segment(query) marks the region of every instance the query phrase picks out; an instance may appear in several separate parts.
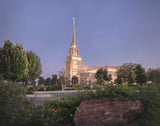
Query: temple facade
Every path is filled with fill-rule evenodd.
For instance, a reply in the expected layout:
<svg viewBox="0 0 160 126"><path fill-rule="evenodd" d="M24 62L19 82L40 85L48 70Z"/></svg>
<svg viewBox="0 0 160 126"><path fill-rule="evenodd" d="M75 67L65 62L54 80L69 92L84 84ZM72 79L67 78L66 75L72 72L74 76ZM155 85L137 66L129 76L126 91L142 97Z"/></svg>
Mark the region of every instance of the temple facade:
<svg viewBox="0 0 160 126"><path fill-rule="evenodd" d="M79 81L83 81L87 83L91 82L95 82L96 81L95 76L96 73L98 69L103 68L107 70L108 71L108 75L110 74L113 82L117 77L117 74L116 74L119 68L120 67L110 66L92 66L84 65L84 63L82 59L83 58L79 56L79 50L77 46L75 30L75 18L73 18L73 33L71 47L69 50L69 55L66 60L65 65L65 77L67 81L71 81L73 76L74 76L78 77Z"/></svg>

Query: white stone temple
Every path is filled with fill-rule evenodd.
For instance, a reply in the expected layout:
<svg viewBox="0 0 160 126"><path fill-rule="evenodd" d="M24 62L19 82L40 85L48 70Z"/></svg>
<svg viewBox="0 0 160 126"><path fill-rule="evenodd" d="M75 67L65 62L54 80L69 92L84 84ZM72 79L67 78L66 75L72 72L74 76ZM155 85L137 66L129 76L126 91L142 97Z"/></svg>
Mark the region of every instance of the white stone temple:
<svg viewBox="0 0 160 126"><path fill-rule="evenodd" d="M68 56L66 61L65 64L65 77L67 81L71 81L73 76L74 76L78 77L80 81L84 81L88 83L90 80L90 82L94 82L96 81L95 76L96 71L101 68L105 68L108 72L108 76L110 74L113 82L117 77L116 73L119 68L120 67L110 66L104 66L100 67L96 66L92 66L84 65L84 63L82 59L83 58L79 56L79 50L77 46L75 31L75 18L73 18L73 35L72 39L71 48L69 50L69 56Z"/></svg>

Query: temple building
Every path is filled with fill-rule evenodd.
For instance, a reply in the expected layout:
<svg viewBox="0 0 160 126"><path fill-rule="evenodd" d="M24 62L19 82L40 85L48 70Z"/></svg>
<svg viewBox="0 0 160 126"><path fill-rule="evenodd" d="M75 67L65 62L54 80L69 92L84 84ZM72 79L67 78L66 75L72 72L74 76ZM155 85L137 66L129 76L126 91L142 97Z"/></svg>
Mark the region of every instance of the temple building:
<svg viewBox="0 0 160 126"><path fill-rule="evenodd" d="M69 56L68 56L66 61L65 64L65 77L67 81L71 81L73 76L74 76L78 77L80 81L84 81L88 83L89 82L94 82L96 81L95 76L97 70L101 68L103 68L107 70L108 71L108 75L110 74L113 82L117 77L116 73L119 67L109 66L101 66L103 67L92 66L84 65L84 63L82 59L83 58L79 56L79 50L77 46L75 31L75 18L73 18L73 33L71 47L69 50Z"/></svg>

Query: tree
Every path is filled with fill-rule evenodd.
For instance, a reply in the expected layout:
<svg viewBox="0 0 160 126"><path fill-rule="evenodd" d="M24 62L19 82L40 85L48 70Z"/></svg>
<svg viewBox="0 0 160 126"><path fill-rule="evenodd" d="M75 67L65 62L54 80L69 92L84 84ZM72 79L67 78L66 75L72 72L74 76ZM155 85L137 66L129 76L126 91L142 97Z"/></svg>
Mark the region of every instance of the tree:
<svg viewBox="0 0 160 126"><path fill-rule="evenodd" d="M72 78L72 82L73 86L74 84L78 84L78 77L77 76L73 76Z"/></svg>
<svg viewBox="0 0 160 126"><path fill-rule="evenodd" d="M128 78L128 83L135 83L136 81L135 82L136 76L134 69L130 69L129 71Z"/></svg>
<svg viewBox="0 0 160 126"><path fill-rule="evenodd" d="M58 73L58 78L57 83L58 85L62 85L65 84L65 80L64 69L62 68Z"/></svg>
<svg viewBox="0 0 160 126"><path fill-rule="evenodd" d="M4 68L3 62L4 64L3 59L3 48L0 48L0 81L4 81L4 69L3 66Z"/></svg>
<svg viewBox="0 0 160 126"><path fill-rule="evenodd" d="M41 85L45 83L45 81L44 77L40 76L38 80L38 85Z"/></svg>
<svg viewBox="0 0 160 126"><path fill-rule="evenodd" d="M134 70L133 70L136 65L137 64L130 63L127 63L123 64L117 72L117 81L119 84L126 83L134 83L135 81L135 75Z"/></svg>
<svg viewBox="0 0 160 126"><path fill-rule="evenodd" d="M136 77L135 79L137 84L138 82L141 86L143 83L146 83L147 79L146 75L145 70L140 64L137 64L135 68L135 71Z"/></svg>
<svg viewBox="0 0 160 126"><path fill-rule="evenodd" d="M147 73L148 77L148 80L150 80L155 83L155 84L160 85L160 68L155 68L157 69L148 69Z"/></svg>
<svg viewBox="0 0 160 126"><path fill-rule="evenodd" d="M51 78L50 77L46 78L44 85L45 84L46 85L50 85Z"/></svg>
<svg viewBox="0 0 160 126"><path fill-rule="evenodd" d="M15 46L8 40L7 42L6 40L4 45L0 50L0 56L1 54L0 61L0 67L1 71L0 72L2 73L0 73L3 77L4 81L5 80L20 81L22 78L28 74L28 63L27 58L25 52L22 47L22 45L16 44L16 46Z"/></svg>
<svg viewBox="0 0 160 126"><path fill-rule="evenodd" d="M49 84L53 85L57 84L57 75L55 74L56 75L52 75L51 83Z"/></svg>
<svg viewBox="0 0 160 126"><path fill-rule="evenodd" d="M28 62L25 51L23 50L22 45L16 44L15 48L14 49L13 58L11 66L11 74L10 79L16 81L21 81L24 76L25 78L28 74Z"/></svg>
<svg viewBox="0 0 160 126"><path fill-rule="evenodd" d="M29 65L28 64L28 69L29 71L27 76L25 77L24 78L24 79L27 85L28 81L33 81L39 77L42 72L41 67L41 63L40 59L35 53L31 51L27 51L26 53Z"/></svg>
<svg viewBox="0 0 160 126"><path fill-rule="evenodd" d="M100 68L101 69L97 70L95 77L97 79L97 83L101 84L105 81L109 81L108 72L106 69Z"/></svg>
<svg viewBox="0 0 160 126"><path fill-rule="evenodd" d="M7 42L6 40L4 45L0 50L0 71L2 76L3 74L3 79L6 80L10 80L11 72L11 62L12 64L11 60L13 59L13 52L14 52L13 48L13 44L8 40Z"/></svg>

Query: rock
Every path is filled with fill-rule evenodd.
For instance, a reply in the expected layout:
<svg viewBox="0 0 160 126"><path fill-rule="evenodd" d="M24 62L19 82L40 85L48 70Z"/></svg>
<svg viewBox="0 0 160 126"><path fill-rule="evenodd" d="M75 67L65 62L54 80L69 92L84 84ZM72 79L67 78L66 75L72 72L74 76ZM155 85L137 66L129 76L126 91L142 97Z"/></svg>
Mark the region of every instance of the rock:
<svg viewBox="0 0 160 126"><path fill-rule="evenodd" d="M94 99L83 101L78 108L75 113L74 122L76 126L138 126L138 120L141 115L143 111L143 107L141 102L137 100L135 101L124 101L118 98L101 98L99 99Z"/></svg>

